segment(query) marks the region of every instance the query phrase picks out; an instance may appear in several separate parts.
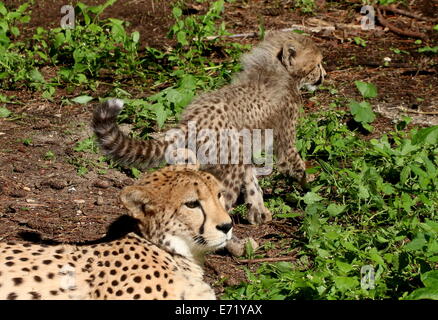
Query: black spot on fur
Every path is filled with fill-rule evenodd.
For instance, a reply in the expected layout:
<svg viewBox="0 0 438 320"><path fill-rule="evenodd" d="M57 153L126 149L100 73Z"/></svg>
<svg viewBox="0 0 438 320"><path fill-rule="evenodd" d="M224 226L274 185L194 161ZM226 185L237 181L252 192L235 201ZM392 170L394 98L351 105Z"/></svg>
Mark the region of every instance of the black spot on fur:
<svg viewBox="0 0 438 320"><path fill-rule="evenodd" d="M17 299L18 295L16 293L12 292L13 293L9 293L7 297L7 300L13 300Z"/></svg>
<svg viewBox="0 0 438 320"><path fill-rule="evenodd" d="M41 298L41 294L40 294L36 292L32 291L28 293L32 296L32 300L40 300Z"/></svg>

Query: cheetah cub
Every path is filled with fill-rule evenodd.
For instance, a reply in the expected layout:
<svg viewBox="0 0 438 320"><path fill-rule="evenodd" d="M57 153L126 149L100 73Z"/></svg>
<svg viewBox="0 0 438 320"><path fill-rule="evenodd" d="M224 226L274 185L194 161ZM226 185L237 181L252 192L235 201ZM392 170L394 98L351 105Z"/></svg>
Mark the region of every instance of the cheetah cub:
<svg viewBox="0 0 438 320"><path fill-rule="evenodd" d="M310 38L294 33L273 31L266 34L265 40L242 58L243 71L235 75L232 83L218 90L202 94L185 109L178 127L186 136L185 140L190 140L190 124L194 124L198 133L206 128L217 132L229 130L240 133L244 130L273 130L273 146L279 171L298 180L303 187L306 183L305 164L295 148L296 125L300 106L302 102L299 91L303 86L312 87L321 83L326 73L321 64L322 54ZM94 109L93 126L103 152L124 165L143 167L153 166L165 159L167 148L175 145L175 140L162 138L143 141L130 138L120 130L116 123L116 119L123 106L120 100L111 100ZM222 158L217 154L212 156L216 161L202 163L202 169L215 175L224 185L226 189L225 196L226 210L231 210L243 188L245 195L245 201L248 207L248 219L250 223L257 224L270 221L272 216L268 209L264 206L263 193L258 183L254 164L242 161L243 138L236 135L237 143L227 145L232 151L239 150L239 161L232 162L229 157ZM218 141L214 142L209 136L198 134L195 139L198 146L209 142L218 145L217 150L222 149Z"/></svg>
<svg viewBox="0 0 438 320"><path fill-rule="evenodd" d="M206 252L222 248L231 237L232 229L231 220L223 205L222 186L211 174L180 166L170 166L145 176L137 185L126 187L121 194L121 199L131 216L138 220L138 234L130 233L114 241L88 245L54 245L7 243L0 243L0 299L215 299L214 291L203 279L202 260Z"/></svg>

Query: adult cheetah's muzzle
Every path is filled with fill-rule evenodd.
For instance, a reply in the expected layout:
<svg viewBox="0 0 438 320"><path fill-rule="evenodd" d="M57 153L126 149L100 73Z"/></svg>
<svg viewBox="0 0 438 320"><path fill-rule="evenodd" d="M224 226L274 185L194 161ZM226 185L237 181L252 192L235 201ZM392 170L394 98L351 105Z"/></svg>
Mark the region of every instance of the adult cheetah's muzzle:
<svg viewBox="0 0 438 320"><path fill-rule="evenodd" d="M216 229L217 229L225 233L226 234L231 230L232 226L232 224L230 223L226 223L218 225L217 224Z"/></svg>

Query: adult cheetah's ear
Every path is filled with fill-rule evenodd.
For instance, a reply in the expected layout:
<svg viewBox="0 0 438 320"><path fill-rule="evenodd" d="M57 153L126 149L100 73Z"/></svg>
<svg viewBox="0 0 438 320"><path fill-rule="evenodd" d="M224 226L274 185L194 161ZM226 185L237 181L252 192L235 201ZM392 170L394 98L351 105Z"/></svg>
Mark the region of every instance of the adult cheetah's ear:
<svg viewBox="0 0 438 320"><path fill-rule="evenodd" d="M289 44L287 44L283 46L283 47L279 52L277 56L277 57L280 61L286 68L295 64L295 59L297 55L297 51L296 51L295 47Z"/></svg>
<svg viewBox="0 0 438 320"><path fill-rule="evenodd" d="M153 206L150 202L148 195L146 191L146 187L140 186L128 186L122 190L120 197L122 202L129 211L129 214L133 217L137 219L141 219L147 216L150 216L154 214L156 210L154 210Z"/></svg>

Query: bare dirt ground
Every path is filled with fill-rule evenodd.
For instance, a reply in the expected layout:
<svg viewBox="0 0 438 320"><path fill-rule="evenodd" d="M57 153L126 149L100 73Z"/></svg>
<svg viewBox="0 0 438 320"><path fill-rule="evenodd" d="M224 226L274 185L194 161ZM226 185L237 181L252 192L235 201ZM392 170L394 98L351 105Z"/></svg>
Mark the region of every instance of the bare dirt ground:
<svg viewBox="0 0 438 320"><path fill-rule="evenodd" d="M61 105L62 89L53 102L45 101L32 92L6 92L0 89L1 93L16 97L20 104L8 104L7 108L19 116L12 120L0 119L0 240L38 240L38 237L63 242L73 242L99 239L105 234L109 225L126 212L118 200L119 190L135 181L118 170L108 168L104 174L97 168L80 177L74 162L77 157L94 157L89 154L79 154L73 150L76 143L91 135L89 124L93 105ZM352 1L348 4L338 4L334 1L317 1L318 7L313 15L302 15L292 5L294 1L236 1L227 4L224 16L229 31L233 33L256 32L262 20L266 30L289 28L293 25L321 26L344 24L349 28L338 28L333 32L314 33L313 38L323 50L325 67L328 72L327 86L335 88L342 96L357 99L359 95L354 85L355 80L371 82L378 86L379 96L372 102L379 117L373 124L376 130L371 136L377 136L394 127L394 120L403 115L411 116L416 124L427 125L438 124L438 55L418 54L415 39L395 34L379 24L374 32L359 30L361 1ZM106 11L103 16L123 19L131 23L130 29L140 31L142 45L160 48L173 44L165 35L172 23L170 2L147 0L120 1ZM269 240L274 247L266 253L266 257L278 257L284 254L281 244L294 238L298 226L279 220L260 226L251 226L236 218L236 232L238 236L251 236L262 244ZM438 1L410 1L410 6L400 8L426 16L428 21L410 18L403 15L385 12L387 20L400 28L426 33L426 42L432 47L437 44L437 32L428 31L438 22ZM247 265L254 270L258 263L239 262L225 253L209 255L206 263L207 277L220 295L224 285L230 285L245 281L246 277L241 265ZM32 30L39 26L46 28L57 27L61 18L60 9L65 0L36 1L32 9L32 19L28 27ZM306 112L327 107L334 97L326 90L322 90L305 107ZM193 2L187 6L187 14L204 14L208 5ZM365 47L355 44L353 39L357 35L366 41ZM6 0L5 4L11 8L24 1ZM100 0L83 1L87 4L104 3ZM404 50L410 54L396 54L393 49ZM254 38L240 39L236 41L257 42ZM384 59L391 61L385 66Z"/></svg>

